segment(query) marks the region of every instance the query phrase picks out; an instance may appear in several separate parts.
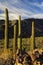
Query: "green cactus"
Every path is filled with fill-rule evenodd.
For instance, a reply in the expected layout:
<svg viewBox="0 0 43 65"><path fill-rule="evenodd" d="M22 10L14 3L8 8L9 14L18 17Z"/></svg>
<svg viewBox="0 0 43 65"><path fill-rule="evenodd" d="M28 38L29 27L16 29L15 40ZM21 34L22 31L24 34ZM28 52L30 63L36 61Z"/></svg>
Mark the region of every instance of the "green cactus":
<svg viewBox="0 0 43 65"><path fill-rule="evenodd" d="M5 39L4 48L6 49L9 43L9 21L8 10L9 9L5 8Z"/></svg>
<svg viewBox="0 0 43 65"><path fill-rule="evenodd" d="M18 37L19 35L18 42L18 48L21 49L22 49L22 42L21 31L21 16L19 16L18 25Z"/></svg>

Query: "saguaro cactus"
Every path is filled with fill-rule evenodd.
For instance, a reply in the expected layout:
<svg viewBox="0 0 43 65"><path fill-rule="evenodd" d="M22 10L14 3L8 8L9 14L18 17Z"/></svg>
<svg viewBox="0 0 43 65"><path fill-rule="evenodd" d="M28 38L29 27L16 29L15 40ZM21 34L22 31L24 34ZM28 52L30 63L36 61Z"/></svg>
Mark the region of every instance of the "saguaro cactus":
<svg viewBox="0 0 43 65"><path fill-rule="evenodd" d="M19 36L18 41L18 48L21 49L22 47L22 42L21 31L21 16L19 16L18 25L18 38Z"/></svg>
<svg viewBox="0 0 43 65"><path fill-rule="evenodd" d="M9 9L5 8L5 38L4 49L6 49L9 43L9 19L8 14L8 10Z"/></svg>
<svg viewBox="0 0 43 65"><path fill-rule="evenodd" d="M16 53L16 48L17 42L17 38L16 33L17 35L16 29L17 31L16 27L17 27L15 23L14 26L14 38L13 49L13 54ZM17 20L13 21L13 22L17 23L15 21Z"/></svg>
<svg viewBox="0 0 43 65"><path fill-rule="evenodd" d="M31 50L34 50L35 42L34 30L34 21L32 21L32 32L31 41L32 39L31 44Z"/></svg>

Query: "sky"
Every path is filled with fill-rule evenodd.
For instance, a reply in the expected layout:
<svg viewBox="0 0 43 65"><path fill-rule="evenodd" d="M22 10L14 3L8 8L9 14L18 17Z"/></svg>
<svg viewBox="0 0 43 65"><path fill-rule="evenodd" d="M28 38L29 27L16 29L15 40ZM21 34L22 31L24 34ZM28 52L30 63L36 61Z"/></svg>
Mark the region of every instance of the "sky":
<svg viewBox="0 0 43 65"><path fill-rule="evenodd" d="M6 7L7 8L9 13L9 19L18 19L18 16L21 15L21 19L34 18L43 18L43 0L0 0L0 19L4 19L5 17L4 11Z"/></svg>

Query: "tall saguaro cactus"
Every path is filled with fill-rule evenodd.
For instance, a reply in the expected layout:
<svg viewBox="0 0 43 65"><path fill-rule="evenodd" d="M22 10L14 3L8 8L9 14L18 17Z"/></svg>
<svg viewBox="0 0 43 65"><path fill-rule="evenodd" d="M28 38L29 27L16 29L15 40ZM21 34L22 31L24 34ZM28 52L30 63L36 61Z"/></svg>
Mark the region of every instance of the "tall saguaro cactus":
<svg viewBox="0 0 43 65"><path fill-rule="evenodd" d="M14 59L16 60L16 56L17 44L17 30L16 32L17 28L16 24L14 24L14 37L13 48L13 57L15 53L15 55ZM15 21L14 20L14 22L15 22Z"/></svg>
<svg viewBox="0 0 43 65"><path fill-rule="evenodd" d="M34 28L34 21L32 21L32 34L31 38L32 42L31 43L31 50L34 50L35 42L35 40L34 31L35 33Z"/></svg>
<svg viewBox="0 0 43 65"><path fill-rule="evenodd" d="M13 49L13 54L16 53L16 49L17 45L16 47L17 43L17 31L16 33L17 28L16 24L16 20L12 21L15 22L14 27L14 38Z"/></svg>
<svg viewBox="0 0 43 65"><path fill-rule="evenodd" d="M21 49L22 49L22 42L21 31L21 16L19 16L18 25L18 37L19 35L18 42L18 48Z"/></svg>
<svg viewBox="0 0 43 65"><path fill-rule="evenodd" d="M8 14L8 10L9 9L5 8L5 38L4 49L6 49L9 43L9 19Z"/></svg>

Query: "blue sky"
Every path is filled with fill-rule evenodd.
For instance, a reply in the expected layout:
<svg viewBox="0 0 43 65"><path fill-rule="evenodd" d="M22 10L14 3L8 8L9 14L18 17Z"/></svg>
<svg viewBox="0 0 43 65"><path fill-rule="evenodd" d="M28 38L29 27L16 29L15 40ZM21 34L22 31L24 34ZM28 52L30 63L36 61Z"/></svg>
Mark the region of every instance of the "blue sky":
<svg viewBox="0 0 43 65"><path fill-rule="evenodd" d="M43 0L0 0L0 19L4 18L4 14L3 16L4 12L4 9L7 8L8 8L9 14L9 18L11 19L18 18L18 15L21 15L22 19L29 18L43 18Z"/></svg>

